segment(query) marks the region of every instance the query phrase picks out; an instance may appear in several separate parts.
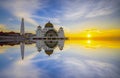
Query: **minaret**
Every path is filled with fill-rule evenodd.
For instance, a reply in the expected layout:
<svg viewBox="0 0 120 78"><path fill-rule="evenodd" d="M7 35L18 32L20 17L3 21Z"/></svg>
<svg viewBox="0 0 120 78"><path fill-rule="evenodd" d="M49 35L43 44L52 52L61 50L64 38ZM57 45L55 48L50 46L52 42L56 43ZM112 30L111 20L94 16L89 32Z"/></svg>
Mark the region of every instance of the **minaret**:
<svg viewBox="0 0 120 78"><path fill-rule="evenodd" d="M23 37L24 35L24 18L22 18L21 24L21 28L20 33Z"/></svg>
<svg viewBox="0 0 120 78"><path fill-rule="evenodd" d="M64 38L65 36L64 35L64 31L62 27L60 27L58 31L58 37L60 38Z"/></svg>
<svg viewBox="0 0 120 78"><path fill-rule="evenodd" d="M43 37L42 29L40 25L37 27L36 34L36 36L41 38L42 37Z"/></svg>

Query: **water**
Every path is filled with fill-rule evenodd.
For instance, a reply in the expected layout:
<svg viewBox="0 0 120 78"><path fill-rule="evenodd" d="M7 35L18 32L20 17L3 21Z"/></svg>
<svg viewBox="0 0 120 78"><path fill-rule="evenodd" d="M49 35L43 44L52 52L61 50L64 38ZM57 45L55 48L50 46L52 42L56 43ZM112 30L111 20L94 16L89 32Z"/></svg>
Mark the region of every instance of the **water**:
<svg viewBox="0 0 120 78"><path fill-rule="evenodd" d="M56 41L44 41L38 40L33 42L29 41L17 42L1 43L2 46L0 48L0 78L120 78L120 41L103 41L83 40L72 40L60 41L62 40Z"/></svg>

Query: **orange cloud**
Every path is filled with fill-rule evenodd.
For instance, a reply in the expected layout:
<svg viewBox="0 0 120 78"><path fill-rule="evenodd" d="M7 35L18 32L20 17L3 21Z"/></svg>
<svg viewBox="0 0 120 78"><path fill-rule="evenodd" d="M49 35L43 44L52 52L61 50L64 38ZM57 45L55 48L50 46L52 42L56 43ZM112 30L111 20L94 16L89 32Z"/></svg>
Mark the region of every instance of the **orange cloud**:
<svg viewBox="0 0 120 78"><path fill-rule="evenodd" d="M0 31L6 31L4 32L9 31L5 25L1 24L0 25Z"/></svg>

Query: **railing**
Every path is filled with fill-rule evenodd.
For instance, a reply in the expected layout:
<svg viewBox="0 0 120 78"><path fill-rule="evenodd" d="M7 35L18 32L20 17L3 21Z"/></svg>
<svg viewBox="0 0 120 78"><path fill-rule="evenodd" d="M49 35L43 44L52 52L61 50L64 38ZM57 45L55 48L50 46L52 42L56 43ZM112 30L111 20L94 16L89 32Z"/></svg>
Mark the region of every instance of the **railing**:
<svg viewBox="0 0 120 78"><path fill-rule="evenodd" d="M53 37L35 37L37 36L33 37L30 39L35 40L65 40L69 38L66 37L55 37L57 36Z"/></svg>

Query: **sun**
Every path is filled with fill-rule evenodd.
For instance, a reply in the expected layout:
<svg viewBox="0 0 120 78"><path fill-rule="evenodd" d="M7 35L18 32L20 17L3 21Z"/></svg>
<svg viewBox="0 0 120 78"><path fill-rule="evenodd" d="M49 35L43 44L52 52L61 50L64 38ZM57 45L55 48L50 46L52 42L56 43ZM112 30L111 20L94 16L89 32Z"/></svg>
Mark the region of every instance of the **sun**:
<svg viewBox="0 0 120 78"><path fill-rule="evenodd" d="M91 36L91 34L87 34L87 37L90 38Z"/></svg>

